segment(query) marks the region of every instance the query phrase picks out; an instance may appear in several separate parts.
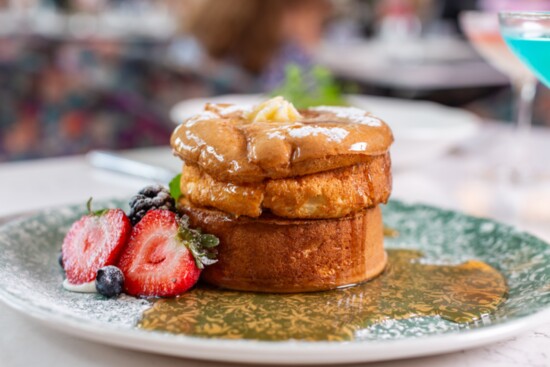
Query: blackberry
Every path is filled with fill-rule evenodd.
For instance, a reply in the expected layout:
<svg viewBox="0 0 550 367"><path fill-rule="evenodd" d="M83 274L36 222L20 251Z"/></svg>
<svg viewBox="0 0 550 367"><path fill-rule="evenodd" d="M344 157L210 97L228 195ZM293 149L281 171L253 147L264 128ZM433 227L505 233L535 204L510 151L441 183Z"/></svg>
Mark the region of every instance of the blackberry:
<svg viewBox="0 0 550 367"><path fill-rule="evenodd" d="M145 215L149 210L158 209L163 209L175 212L175 202L167 188L161 185L152 185L146 187L139 191L137 195L132 198L129 203L130 207L129 217L133 225L136 225Z"/></svg>
<svg viewBox="0 0 550 367"><path fill-rule="evenodd" d="M117 296L122 293L124 285L124 276L121 270L115 266L110 265L99 269L97 272L96 281L96 290L101 294L106 297L112 297Z"/></svg>

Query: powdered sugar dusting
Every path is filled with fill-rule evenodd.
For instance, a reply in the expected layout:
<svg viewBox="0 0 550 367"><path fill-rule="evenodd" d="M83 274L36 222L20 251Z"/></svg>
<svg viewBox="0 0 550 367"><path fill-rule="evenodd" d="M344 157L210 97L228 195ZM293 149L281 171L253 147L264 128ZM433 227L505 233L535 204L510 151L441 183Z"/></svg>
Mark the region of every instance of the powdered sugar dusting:
<svg viewBox="0 0 550 367"><path fill-rule="evenodd" d="M438 334L451 331L458 331L465 328L465 324L457 324L443 319L438 316L436 317L416 317L400 320L388 319L380 323L370 327L356 331L355 337L360 340L382 340L401 339L409 337L416 337L428 334Z"/></svg>
<svg viewBox="0 0 550 367"><path fill-rule="evenodd" d="M192 126L201 121L210 120L214 119L219 118L219 115L211 111L202 111L202 112L191 117L186 120L183 124L185 126Z"/></svg>
<svg viewBox="0 0 550 367"><path fill-rule="evenodd" d="M241 105L207 104L204 110L198 113L188 117L184 122L183 125L188 126L192 126L201 121L224 118L235 117L241 118L247 113L251 110L251 106Z"/></svg>
<svg viewBox="0 0 550 367"><path fill-rule="evenodd" d="M416 249L422 251L427 263L456 263L469 259L476 259L486 262L501 272L505 277L509 287L508 299L495 313L485 316L474 324L456 324L437 317L415 317L403 320L388 319L382 322L357 331L356 340L362 341L377 340L393 340L460 332L465 329L478 329L531 315L547 308L550 304L550 247L546 243L513 228L490 221L421 205L410 205L392 200L384 209L384 223L399 232L399 238L386 238L385 243L386 248ZM106 327L132 330L144 311L151 306L149 301L123 295L116 299L107 299L97 294L84 294L68 292L62 288L63 274L57 263L57 254L64 236L73 221L83 214L82 205L43 212L32 218L22 220L3 226L0 230L0 298L8 299L13 303L44 311L53 316L72 319L84 323L93 323ZM123 207L121 200L106 203L97 203L98 207Z"/></svg>
<svg viewBox="0 0 550 367"><path fill-rule="evenodd" d="M218 109L217 110L220 116L226 116L235 114L244 115L250 111L252 107L251 106L243 105L227 105L229 106L222 107L218 107Z"/></svg>
<svg viewBox="0 0 550 367"><path fill-rule="evenodd" d="M312 136L323 135L330 141L339 142L343 141L349 133L346 129L341 128L337 127L332 127L328 128L324 127L308 125L303 125L288 130L288 135L295 138L300 138Z"/></svg>
<svg viewBox="0 0 550 367"><path fill-rule="evenodd" d="M44 212L32 219L13 222L3 227L0 234L0 296L17 300L55 315L92 322L113 324L120 327L134 327L144 311L152 305L149 301L123 295L115 299L109 299L94 293L76 293L65 290L63 286L64 275L57 262L57 255L64 237L72 222L83 214L83 205ZM111 207L123 206L121 202L111 202Z"/></svg>
<svg viewBox="0 0 550 367"><path fill-rule="evenodd" d="M318 106L310 108L310 110L321 112L326 112L334 114L338 118L342 119L349 120L355 123L362 124L374 127L378 127L382 125L381 120L369 114L365 111L361 109L354 107L330 106Z"/></svg>

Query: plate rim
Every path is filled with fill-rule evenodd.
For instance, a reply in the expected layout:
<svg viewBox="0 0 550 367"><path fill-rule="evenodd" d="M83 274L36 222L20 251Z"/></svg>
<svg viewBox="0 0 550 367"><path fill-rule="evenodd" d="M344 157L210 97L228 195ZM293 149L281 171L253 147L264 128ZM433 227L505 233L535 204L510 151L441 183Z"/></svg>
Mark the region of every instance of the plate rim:
<svg viewBox="0 0 550 367"><path fill-rule="evenodd" d="M296 364L303 365L343 363L345 364L394 360L442 354L472 348L481 347L516 335L533 327L533 325L550 320L550 308L507 322L478 329L473 329L445 334L385 341L359 341L337 342L231 340L204 338L137 329L126 329L98 323L83 323L74 318L50 314L44 310L26 306L14 299L4 290L0 288L0 300L20 314L58 331L102 344L115 346L133 350L186 358L223 362L266 364Z"/></svg>
<svg viewBox="0 0 550 367"><path fill-rule="evenodd" d="M92 320L84 321L71 315L63 315L42 307L30 304L16 295L9 292L4 285L0 283L0 301L21 314L56 330L72 335L103 344L178 357L225 362L268 364L316 364L349 363L384 361L440 354L478 347L506 339L533 328L542 322L550 321L550 307L543 308L529 315L521 316L515 319L474 329L469 329L440 334L391 340L363 341L306 341L294 340L282 341L234 340L215 338L207 338L173 334L166 332L143 330L136 328L127 328ZM426 204L393 199L400 206L425 208L484 221L512 229L515 233L546 244L547 242L527 232L489 218L484 218ZM33 212L0 225L0 230L16 225L20 222L30 220L46 213L75 205L63 205L58 207ZM107 202L120 201L121 197L101 200Z"/></svg>

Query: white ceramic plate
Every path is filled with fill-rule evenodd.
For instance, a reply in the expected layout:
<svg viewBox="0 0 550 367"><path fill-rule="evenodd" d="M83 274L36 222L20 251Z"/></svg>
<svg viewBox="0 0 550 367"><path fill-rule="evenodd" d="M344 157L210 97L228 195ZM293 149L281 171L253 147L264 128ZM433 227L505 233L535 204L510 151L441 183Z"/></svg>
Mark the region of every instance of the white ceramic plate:
<svg viewBox="0 0 550 367"><path fill-rule="evenodd" d="M26 315L64 332L98 342L133 349L184 357L233 362L296 364L318 364L376 361L436 354L474 347L504 339L549 320L550 291L550 246L536 238L507 226L490 221L422 205L413 205L392 201L384 209L385 223L400 231L400 237L386 239L386 248L414 249L422 251L427 262L445 259L452 263L473 259L485 261L502 273L509 287L508 297L495 313L484 317L474 324L456 324L439 317L417 317L400 320L393 320L370 326L360 325L349 341L263 341L247 339L234 340L219 338L209 338L136 329L136 322L150 305L148 301L126 296L116 299L106 299L96 294L78 294L65 291L61 285L63 277L57 262L57 253L65 233L73 221L83 214L82 206L69 206L42 212L34 216L13 222L0 227L0 300ZM96 207L122 207L127 200L96 203ZM333 302L333 293L326 292L327 302ZM352 302L342 306L354 307ZM199 315L204 309L199 306ZM307 308L307 303L300 307Z"/></svg>
<svg viewBox="0 0 550 367"><path fill-rule="evenodd" d="M347 99L351 105L364 109L373 113L386 121L394 131L395 141L391 149L393 168L402 168L420 164L438 157L447 152L458 144L474 136L478 129L479 119L474 115L464 110L443 106L432 102L403 100L399 99L356 95L350 95ZM204 99L192 99L181 102L174 106L170 115L173 121L177 123L202 110L206 102L217 103L233 103L247 105L253 105L266 98L260 95L227 95Z"/></svg>

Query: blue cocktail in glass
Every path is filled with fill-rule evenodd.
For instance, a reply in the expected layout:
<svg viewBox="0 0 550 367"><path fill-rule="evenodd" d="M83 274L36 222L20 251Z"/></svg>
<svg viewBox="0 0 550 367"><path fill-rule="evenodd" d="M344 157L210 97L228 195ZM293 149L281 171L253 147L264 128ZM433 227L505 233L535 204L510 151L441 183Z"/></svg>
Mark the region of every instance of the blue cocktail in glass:
<svg viewBox="0 0 550 367"><path fill-rule="evenodd" d="M521 59L546 86L550 88L550 11L548 12L506 12L500 13L500 21L501 31L506 42L514 53Z"/></svg>

